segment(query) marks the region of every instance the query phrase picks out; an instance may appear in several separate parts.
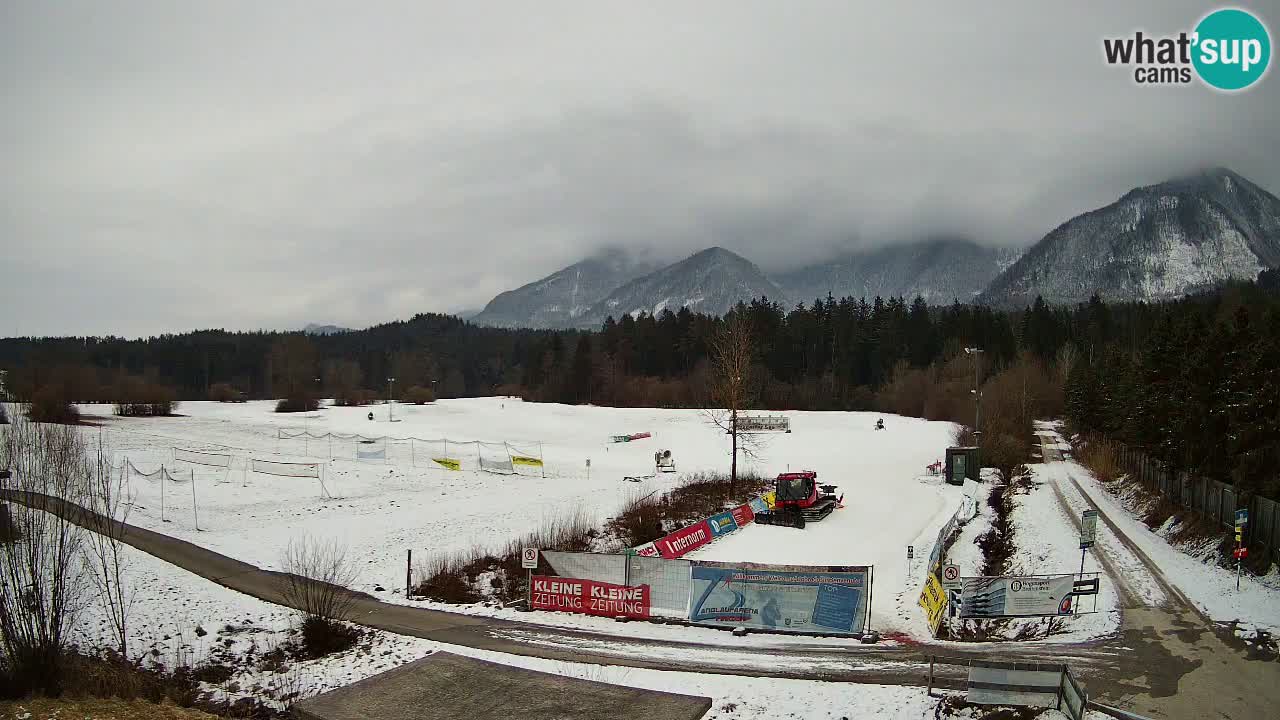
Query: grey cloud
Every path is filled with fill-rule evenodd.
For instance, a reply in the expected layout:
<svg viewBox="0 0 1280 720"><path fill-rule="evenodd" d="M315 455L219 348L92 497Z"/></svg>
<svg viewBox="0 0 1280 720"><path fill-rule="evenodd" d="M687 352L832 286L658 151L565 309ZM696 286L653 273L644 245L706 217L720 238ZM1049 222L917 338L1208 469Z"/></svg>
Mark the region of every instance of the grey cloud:
<svg viewBox="0 0 1280 720"><path fill-rule="evenodd" d="M309 321L361 326L422 312L466 309L610 245L669 260L710 245L728 246L770 269L783 269L851 247L899 242L935 233L966 235L990 244L1025 246L1077 212L1108 203L1130 188L1208 164L1229 165L1272 191L1280 190L1277 79L1236 97L1198 88L1143 89L1100 61L1100 38L1141 28L1172 33L1204 11L1193 3L1168 3L1155 10L1098 4L1060 9L1014 3L983 9L735 2L628 6L549 4L488 15L420 4L361 14L349 6L229 4L8 5L0 34L0 86L14 112L0 116L0 151L15 162L0 184L0 229L6 261L0 269L0 333L146 333L195 327L298 327Z"/></svg>

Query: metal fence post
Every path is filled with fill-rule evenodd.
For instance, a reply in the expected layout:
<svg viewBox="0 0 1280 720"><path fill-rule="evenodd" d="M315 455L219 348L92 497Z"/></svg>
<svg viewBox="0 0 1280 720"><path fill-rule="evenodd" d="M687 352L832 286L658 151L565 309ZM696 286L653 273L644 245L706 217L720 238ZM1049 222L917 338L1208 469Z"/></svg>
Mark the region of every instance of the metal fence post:
<svg viewBox="0 0 1280 720"><path fill-rule="evenodd" d="M407 549L406 572L405 595L406 599L412 596L412 585L411 581L412 573L412 567L411 563L412 559L412 549Z"/></svg>

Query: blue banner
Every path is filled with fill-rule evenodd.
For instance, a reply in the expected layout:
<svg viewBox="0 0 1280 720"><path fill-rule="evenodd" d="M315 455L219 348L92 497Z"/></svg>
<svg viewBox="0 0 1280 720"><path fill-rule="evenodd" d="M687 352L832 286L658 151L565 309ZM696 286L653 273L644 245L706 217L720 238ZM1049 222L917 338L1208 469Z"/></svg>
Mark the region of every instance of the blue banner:
<svg viewBox="0 0 1280 720"><path fill-rule="evenodd" d="M764 513L768 511L768 506L764 499L760 497L750 499L750 505L753 511L753 513L758 514Z"/></svg>
<svg viewBox="0 0 1280 720"><path fill-rule="evenodd" d="M719 537L729 533L737 529L737 524L730 512L724 512L708 518L707 522L711 529L713 537Z"/></svg>
<svg viewBox="0 0 1280 720"><path fill-rule="evenodd" d="M827 634L861 634L865 625L871 569L864 567L758 566L748 563L694 562L692 569L690 620L697 624L764 629L776 631Z"/></svg>

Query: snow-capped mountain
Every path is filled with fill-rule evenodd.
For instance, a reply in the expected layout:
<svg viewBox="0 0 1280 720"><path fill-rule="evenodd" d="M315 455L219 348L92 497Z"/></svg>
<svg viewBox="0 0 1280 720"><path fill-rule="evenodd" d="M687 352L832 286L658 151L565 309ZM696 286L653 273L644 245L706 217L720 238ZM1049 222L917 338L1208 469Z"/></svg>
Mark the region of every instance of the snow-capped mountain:
<svg viewBox="0 0 1280 720"><path fill-rule="evenodd" d="M562 269L546 277L513 290L501 293L490 301L482 311L470 319L476 324L499 327L553 328L571 327L578 324L579 319L594 304L624 283L653 269L653 264L637 263L624 252L615 250L605 252Z"/></svg>
<svg viewBox="0 0 1280 720"><path fill-rule="evenodd" d="M997 278L979 298L982 302L1005 307L1028 305L1038 294L1051 303L1075 303L1087 300L1095 291L1109 301L1170 299L1230 279L1253 279L1265 268L1280 266L1280 199L1230 170L1220 168L1133 190L1111 205L1077 216L1049 233Z"/></svg>
<svg viewBox="0 0 1280 720"><path fill-rule="evenodd" d="M598 327L608 315L617 318L625 314L637 315L641 312L656 314L665 309L677 311L684 306L695 312L722 315L738 302L764 297L785 302L785 294L750 261L718 246L701 251L681 261L635 279L616 289L580 316L575 324L580 327Z"/></svg>
<svg viewBox="0 0 1280 720"><path fill-rule="evenodd" d="M835 297L885 297L902 296L909 301L918 295L931 304L948 304L954 301L969 302L1018 257L1019 252L981 246L967 239L953 238L936 238L914 243L852 252L835 259L801 268L774 276L774 280L791 298L808 303L831 294Z"/></svg>

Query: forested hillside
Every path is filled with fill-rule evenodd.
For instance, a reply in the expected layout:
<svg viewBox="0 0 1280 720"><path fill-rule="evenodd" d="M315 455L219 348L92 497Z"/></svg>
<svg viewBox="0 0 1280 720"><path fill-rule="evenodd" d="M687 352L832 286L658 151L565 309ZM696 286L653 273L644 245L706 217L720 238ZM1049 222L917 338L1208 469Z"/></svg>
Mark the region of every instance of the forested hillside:
<svg viewBox="0 0 1280 720"><path fill-rule="evenodd" d="M981 441L994 463L1008 465L1027 456L1033 418L1066 415L1080 431L1095 432L1141 447L1178 467L1274 492L1280 457L1280 377L1280 304L1276 271L1267 271L1254 283L1239 283L1170 303L1108 305L1096 297L1075 307L1052 307L1040 300L1023 312L1001 312L978 305L927 306L924 300L829 298L790 310L760 299L735 309L749 319L755 358L748 380L750 404L756 408L821 410L868 409L975 424L974 382L982 385ZM73 401L150 402L126 397L146 387L162 386L178 399L327 396L354 405L414 389L417 400L501 393L533 401L657 407L704 406L711 386L710 341L722 319L684 310L608 320L592 332L482 328L449 316L423 315L358 331L313 337L302 333L234 333L212 330L134 340L115 338L29 338L0 340L0 366L8 370L8 390L15 399L29 399L41 392Z"/></svg>

